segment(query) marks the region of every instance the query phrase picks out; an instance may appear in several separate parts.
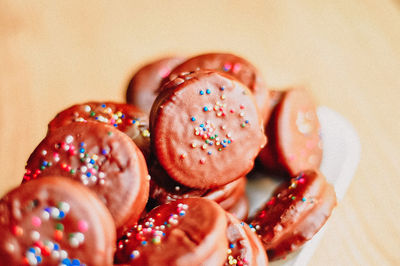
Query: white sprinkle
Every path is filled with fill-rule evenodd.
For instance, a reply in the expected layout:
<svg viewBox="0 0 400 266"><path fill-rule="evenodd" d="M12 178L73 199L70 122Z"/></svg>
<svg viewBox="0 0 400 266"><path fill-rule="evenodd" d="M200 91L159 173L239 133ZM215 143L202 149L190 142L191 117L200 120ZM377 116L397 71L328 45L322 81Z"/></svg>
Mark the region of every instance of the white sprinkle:
<svg viewBox="0 0 400 266"><path fill-rule="evenodd" d="M60 212L58 208L52 207L50 213L51 213L51 217L54 218L58 218L60 213Z"/></svg>
<svg viewBox="0 0 400 266"><path fill-rule="evenodd" d="M74 140L73 136L69 135L66 137L66 143L70 144L71 142L72 144L73 138Z"/></svg>
<svg viewBox="0 0 400 266"><path fill-rule="evenodd" d="M85 239L84 234L80 232L79 232L75 234L76 239L80 242L78 243L82 243Z"/></svg>
<svg viewBox="0 0 400 266"><path fill-rule="evenodd" d="M47 151L45 150L43 150L42 153L43 156L47 154Z"/></svg>
<svg viewBox="0 0 400 266"><path fill-rule="evenodd" d="M6 248L8 252L14 252L15 248L15 246L13 244L9 243L7 243Z"/></svg>
<svg viewBox="0 0 400 266"><path fill-rule="evenodd" d="M53 250L51 254L51 257L56 260L60 258L60 252L55 250Z"/></svg>
<svg viewBox="0 0 400 266"><path fill-rule="evenodd" d="M70 238L69 241L70 246L75 248L79 246L79 242L77 238L74 236Z"/></svg>
<svg viewBox="0 0 400 266"><path fill-rule="evenodd" d="M99 172L99 174L98 175L100 179L101 177L101 179L105 177L105 176L104 172Z"/></svg>
<svg viewBox="0 0 400 266"><path fill-rule="evenodd" d="M34 241L38 241L40 238L40 233L36 231L32 231L30 235L32 240Z"/></svg>
<svg viewBox="0 0 400 266"><path fill-rule="evenodd" d="M61 250L60 253L61 259L64 259L68 257L68 254L65 250Z"/></svg>
<svg viewBox="0 0 400 266"><path fill-rule="evenodd" d="M91 107L89 105L85 105L84 108L85 113L86 112L90 112L91 111Z"/></svg>
<svg viewBox="0 0 400 266"><path fill-rule="evenodd" d="M82 173L86 173L87 169L87 167L86 166L82 166L80 169L80 170Z"/></svg>
<svg viewBox="0 0 400 266"><path fill-rule="evenodd" d="M97 179L97 177L93 175L92 174L91 178L90 178L93 183L96 183Z"/></svg>
<svg viewBox="0 0 400 266"><path fill-rule="evenodd" d="M49 221L50 216L49 212L45 211L43 211L41 216L43 220L47 221L48 219Z"/></svg>
<svg viewBox="0 0 400 266"><path fill-rule="evenodd" d="M64 202L63 201L61 205L60 203L60 209L66 214L68 213L70 209L70 205L68 203Z"/></svg>

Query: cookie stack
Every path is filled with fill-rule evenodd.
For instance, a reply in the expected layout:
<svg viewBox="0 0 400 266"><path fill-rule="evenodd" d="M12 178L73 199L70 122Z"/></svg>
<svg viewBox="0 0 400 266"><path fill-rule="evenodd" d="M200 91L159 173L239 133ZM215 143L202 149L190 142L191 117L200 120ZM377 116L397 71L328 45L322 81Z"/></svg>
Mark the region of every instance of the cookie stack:
<svg viewBox="0 0 400 266"><path fill-rule="evenodd" d="M21 186L8 193L0 202L0 232L1 236L0 257L9 265L153 265L267 265L269 260L282 258L299 247L319 230L330 215L336 203L335 192L318 169L322 156L320 130L315 105L305 89L274 90L268 89L258 70L248 61L238 56L224 53L201 54L186 60L180 57L162 58L143 67L133 76L126 92L127 103L103 102L90 102L74 105L62 111L49 123L47 135L29 157ZM248 174L254 169L255 161L262 166L254 170L281 175L282 185L254 217L248 218L249 205L245 189Z"/></svg>

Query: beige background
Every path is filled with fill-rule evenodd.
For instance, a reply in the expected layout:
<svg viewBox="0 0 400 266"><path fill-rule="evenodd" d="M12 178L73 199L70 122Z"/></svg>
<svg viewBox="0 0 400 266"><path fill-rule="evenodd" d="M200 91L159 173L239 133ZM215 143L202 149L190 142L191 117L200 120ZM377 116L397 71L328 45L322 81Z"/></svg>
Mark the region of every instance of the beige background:
<svg viewBox="0 0 400 266"><path fill-rule="evenodd" d="M381 0L291 1L287 0L251 1L226 0L214 1L113 1L72 1L30 1L0 0L0 152L0 195L19 183L24 171L24 165L30 153L44 136L48 121L60 110L74 103L90 100L122 100L125 88L132 72L147 60L168 54L190 55L206 51L230 51L244 56L258 66L271 86L282 87L298 84L306 85L320 104L333 108L351 121L360 135L363 149L361 163L347 194L336 210L320 245L312 259L311 265L400 265L400 255L400 104L400 5L398 1Z"/></svg>

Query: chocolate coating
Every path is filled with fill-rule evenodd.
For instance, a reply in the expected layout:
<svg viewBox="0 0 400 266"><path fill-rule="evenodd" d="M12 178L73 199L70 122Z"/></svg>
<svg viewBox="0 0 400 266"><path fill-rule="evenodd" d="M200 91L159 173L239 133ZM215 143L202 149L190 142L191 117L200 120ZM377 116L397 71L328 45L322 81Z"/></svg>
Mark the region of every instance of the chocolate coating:
<svg viewBox="0 0 400 266"><path fill-rule="evenodd" d="M222 265L226 257L227 240L225 235L227 223L224 210L214 202L210 200L201 198L188 198L162 205L154 209L136 226L126 233L124 237L118 241L117 250L115 257L116 263L127 263L131 265L202 265L204 261L214 262L212 265Z"/></svg>
<svg viewBox="0 0 400 266"><path fill-rule="evenodd" d="M251 223L260 237L267 252L270 260L280 258L297 249L305 242L313 237L319 230L327 220L336 204L336 196L333 187L328 183L323 175L316 170L308 170L301 173L287 184L279 188L274 195L259 212L255 217Z"/></svg>
<svg viewBox="0 0 400 266"><path fill-rule="evenodd" d="M226 74L212 71L202 70L193 73L181 76L166 84L154 103L150 118L152 137L152 148L160 163L171 178L189 187L202 188L210 188L226 184L245 175L251 170L254 164L254 159L265 144L266 140L263 130L263 123L259 115L252 96L246 87Z"/></svg>
<svg viewBox="0 0 400 266"><path fill-rule="evenodd" d="M100 266L113 265L113 255L116 238L113 219L107 209L91 191L78 183L62 177L53 176L39 179L23 184L6 194L0 201L0 256L2 265L61 265L61 262L78 263L73 265L96 265Z"/></svg>
<svg viewBox="0 0 400 266"><path fill-rule="evenodd" d="M243 177L224 185L210 189L201 189L191 188L183 185L170 178L158 163L153 163L149 171L151 176L150 185L150 198L154 199L157 204L159 205L183 198L196 197L203 197L214 201L220 204L220 206L227 210L233 207L236 203L245 193L246 177Z"/></svg>
<svg viewBox="0 0 400 266"><path fill-rule="evenodd" d="M240 221L232 215L226 212L228 222L227 231L226 233L229 244L228 245L227 259L224 265L228 266L231 265L265 266L269 265L268 264L268 259L266 253L262 244L256 234L252 231L248 225Z"/></svg>
<svg viewBox="0 0 400 266"><path fill-rule="evenodd" d="M249 62L243 58L233 54L223 53L206 53L208 54L203 54L190 58L172 70L168 78L163 81L172 80L182 73L190 72L202 69L214 70L224 72L234 77L250 89L250 90L254 95L263 120L266 120L269 115L269 94L264 82L258 70Z"/></svg>
<svg viewBox="0 0 400 266"><path fill-rule="evenodd" d="M248 218L249 208L250 207L248 198L246 194L245 194L240 198L239 198L235 204L230 208L227 211L240 221L244 221Z"/></svg>
<svg viewBox="0 0 400 266"><path fill-rule="evenodd" d="M161 81L169 75L172 69L182 62L184 59L180 57L169 57L167 58L163 58L152 62L142 67L135 73L130 82L127 89L126 94L126 99L127 103L137 106L148 114L150 111L153 103L158 93L158 91Z"/></svg>
<svg viewBox="0 0 400 266"><path fill-rule="evenodd" d="M291 89L276 95L280 100L272 114L265 130L269 141L265 148L260 152L259 157L263 165L268 169L274 172L282 174L287 173L292 176L303 170L308 169L319 168L322 158L322 148L320 134L320 127L314 103L311 97L305 89Z"/></svg>
<svg viewBox="0 0 400 266"><path fill-rule="evenodd" d="M24 182L49 175L58 175L70 178L83 184L96 193L96 194L108 208L111 213L118 228L127 223L135 223L147 203L149 184L146 163L141 152L128 136L115 128L104 124L89 121L72 123L52 131L45 137L31 155L27 163Z"/></svg>
<svg viewBox="0 0 400 266"><path fill-rule="evenodd" d="M58 113L54 119L49 122L48 131L52 131L60 127L73 122L80 122L95 121L111 125L125 133L131 138L142 152L147 159L150 153L150 137L148 115L136 107L128 104L112 102L85 102L87 103L77 104L72 106Z"/></svg>

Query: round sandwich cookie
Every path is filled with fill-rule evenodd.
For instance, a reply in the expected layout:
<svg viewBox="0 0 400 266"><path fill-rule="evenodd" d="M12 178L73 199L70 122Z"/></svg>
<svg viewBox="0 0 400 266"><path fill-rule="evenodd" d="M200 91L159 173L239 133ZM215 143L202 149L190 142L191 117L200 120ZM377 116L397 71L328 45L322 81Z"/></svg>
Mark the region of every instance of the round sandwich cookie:
<svg viewBox="0 0 400 266"><path fill-rule="evenodd" d="M187 198L168 203L160 206L152 210L139 224L128 230L122 238L117 242L117 250L115 254L115 262L133 265L207 265L222 265L226 259L226 248L228 244L225 233L226 233L227 222L225 212L220 206L211 200L200 198ZM213 264L204 264L207 261Z"/></svg>
<svg viewBox="0 0 400 266"><path fill-rule="evenodd" d="M261 163L268 169L274 172L281 173L288 173L291 177L303 170L308 169L319 168L322 158L322 142L320 132L320 125L317 114L315 105L309 93L304 89L290 89L281 94L280 101L276 106L266 127L266 132L269 142L259 155Z"/></svg>
<svg viewBox="0 0 400 266"><path fill-rule="evenodd" d="M269 115L269 94L261 75L254 65L243 58L233 54L225 53L209 53L203 54L188 59L173 69L168 78L164 79L164 82L174 79L182 73L190 72L202 69L214 70L224 72L234 77L250 89L250 90L254 95L263 120L266 121Z"/></svg>
<svg viewBox="0 0 400 266"><path fill-rule="evenodd" d="M56 176L39 179L23 184L6 194L0 201L0 256L2 265L51 265L58 266L81 265L95 265L102 266L113 265L113 255L116 239L115 226L111 215L102 202L87 188L72 180Z"/></svg>
<svg viewBox="0 0 400 266"><path fill-rule="evenodd" d="M143 153L146 158L148 158L150 153L150 137L148 115L136 107L128 104L112 102L88 102L74 105L58 113L54 119L49 122L48 129L49 132L73 122L81 122L94 121L108 124L127 134L135 143Z"/></svg>
<svg viewBox="0 0 400 266"><path fill-rule="evenodd" d="M228 241L227 257L224 265L227 266L231 265L244 266L244 265L251 266L268 266L268 259L266 253L262 244L260 240L255 233L250 228L246 223L240 221L232 215L226 212L228 222L227 229L226 233Z"/></svg>
<svg viewBox="0 0 400 266"><path fill-rule="evenodd" d="M127 89L126 94L126 99L127 103L137 106L149 114L152 105L158 93L158 91L161 81L169 75L172 69L185 60L180 57L167 57L152 62L142 67L135 73L130 82Z"/></svg>
<svg viewBox="0 0 400 266"><path fill-rule="evenodd" d="M183 75L166 84L155 101L150 117L150 125L152 137L152 148L159 162L171 178L184 185L196 188L211 188L224 185L246 175L252 168L254 164L254 159L267 141L263 131L263 123L256 107L253 97L247 87L226 74L207 70L201 70L193 73Z"/></svg>
<svg viewBox="0 0 400 266"><path fill-rule="evenodd" d="M79 182L92 190L108 208L114 219L117 229L127 223L133 224L137 221L148 200L149 178L145 160L141 152L129 137L114 127L100 123L88 121L84 123L80 122L72 123L52 131L46 136L30 156L27 163L23 182L50 175L58 175L70 178Z"/></svg>
<svg viewBox="0 0 400 266"><path fill-rule="evenodd" d="M233 207L236 203L245 193L245 186L247 181L246 177L242 177L225 185L209 189L201 189L191 188L183 185L170 178L158 163L153 163L149 170L151 176L150 185L150 198L154 200L157 205L159 205L184 198L195 197L205 197L218 203L226 210Z"/></svg>
<svg viewBox="0 0 400 266"><path fill-rule="evenodd" d="M278 188L274 195L256 215L251 222L251 225L259 236L262 242L270 260L278 259L297 249L308 240L312 238L326 222L336 204L336 195L333 187L328 183L323 175L318 170L308 170L301 173L287 184Z"/></svg>

